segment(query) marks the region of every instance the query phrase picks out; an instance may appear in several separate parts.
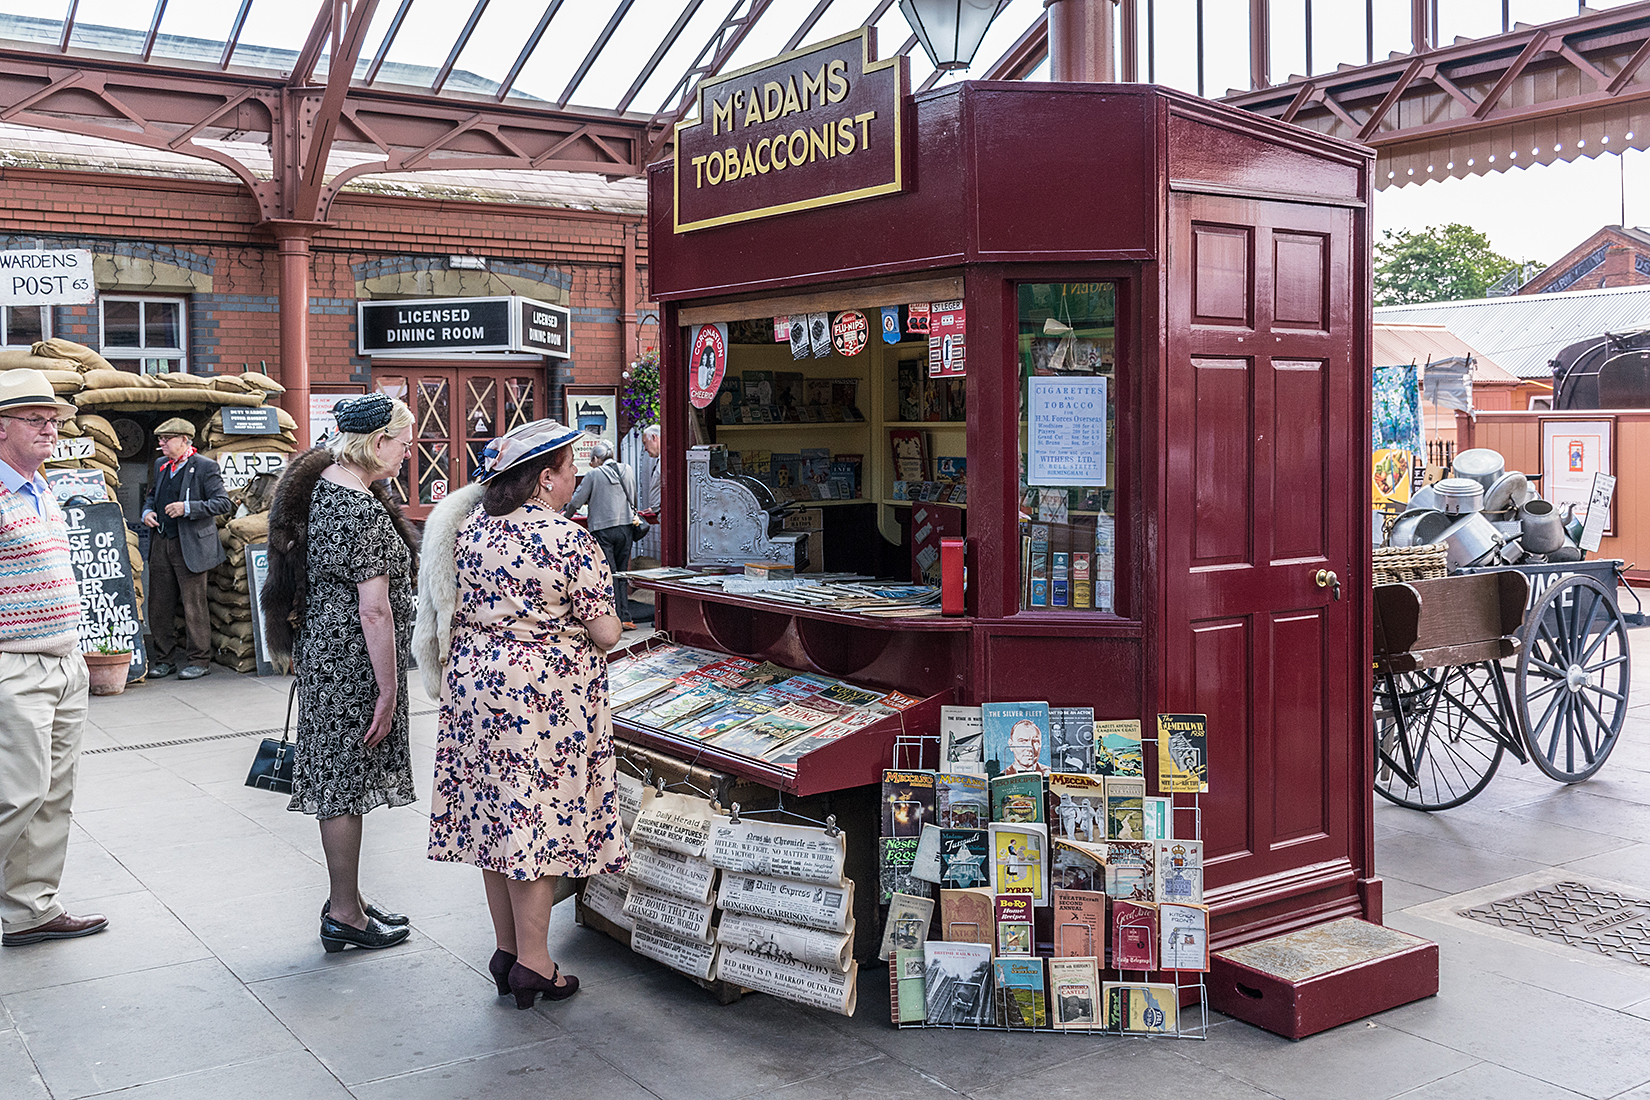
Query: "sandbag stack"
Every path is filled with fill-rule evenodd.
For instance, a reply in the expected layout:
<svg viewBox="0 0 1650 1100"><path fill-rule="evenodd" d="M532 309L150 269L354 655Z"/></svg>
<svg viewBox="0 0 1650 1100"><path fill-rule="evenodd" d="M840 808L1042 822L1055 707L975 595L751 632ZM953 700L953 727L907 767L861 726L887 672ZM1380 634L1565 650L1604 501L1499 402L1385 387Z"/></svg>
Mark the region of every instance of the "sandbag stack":
<svg viewBox="0 0 1650 1100"><path fill-rule="evenodd" d="M241 673L254 671L256 667L251 599L247 573L245 548L249 545L268 542L268 514L266 510L229 520L220 530L220 540L225 548L226 559L209 574L207 591L212 633L212 644L216 662Z"/></svg>
<svg viewBox="0 0 1650 1100"><path fill-rule="evenodd" d="M281 431L276 435L241 435L224 432L221 410L214 413L201 432L201 450L222 465L220 455L233 453L256 452L291 454L297 450L296 422L286 410L277 408L277 421ZM214 384L239 379L244 376L224 375L213 379Z"/></svg>

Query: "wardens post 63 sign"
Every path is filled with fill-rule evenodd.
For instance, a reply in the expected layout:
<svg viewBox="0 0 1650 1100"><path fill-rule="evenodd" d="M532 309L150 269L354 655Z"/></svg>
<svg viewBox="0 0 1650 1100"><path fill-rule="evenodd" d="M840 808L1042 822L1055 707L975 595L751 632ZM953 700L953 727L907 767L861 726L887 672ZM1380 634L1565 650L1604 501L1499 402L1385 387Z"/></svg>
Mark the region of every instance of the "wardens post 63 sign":
<svg viewBox="0 0 1650 1100"><path fill-rule="evenodd" d="M839 203L904 190L902 109L909 81L905 56L874 62L874 28L864 28L706 83L700 87L697 120L678 124L675 140L675 229L678 233Z"/></svg>

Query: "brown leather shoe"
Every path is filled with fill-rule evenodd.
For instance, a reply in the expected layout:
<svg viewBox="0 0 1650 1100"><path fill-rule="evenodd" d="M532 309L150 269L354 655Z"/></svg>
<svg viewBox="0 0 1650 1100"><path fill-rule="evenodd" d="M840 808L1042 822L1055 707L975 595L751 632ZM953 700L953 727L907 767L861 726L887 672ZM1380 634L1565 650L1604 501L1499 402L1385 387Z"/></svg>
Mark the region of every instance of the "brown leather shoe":
<svg viewBox="0 0 1650 1100"><path fill-rule="evenodd" d="M6 933L0 937L0 944L7 946L22 946L49 940L75 938L91 935L102 931L109 926L106 916L94 914L82 917L73 916L65 912L47 923L25 932L17 933Z"/></svg>

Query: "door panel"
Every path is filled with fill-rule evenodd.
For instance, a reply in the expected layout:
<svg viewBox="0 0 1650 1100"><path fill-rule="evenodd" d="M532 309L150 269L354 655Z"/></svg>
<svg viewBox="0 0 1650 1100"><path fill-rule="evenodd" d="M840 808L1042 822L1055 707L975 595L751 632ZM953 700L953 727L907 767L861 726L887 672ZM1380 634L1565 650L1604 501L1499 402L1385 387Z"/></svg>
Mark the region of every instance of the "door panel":
<svg viewBox="0 0 1650 1100"><path fill-rule="evenodd" d="M1178 193L1171 196L1171 256L1190 260L1171 266L1166 432L1160 711L1209 715L1210 791L1201 799L1210 888L1218 911L1222 889L1319 862L1344 865L1351 841L1346 785L1354 721L1351 693L1354 596L1339 602L1314 580L1319 569L1335 570L1347 588L1366 533L1351 520L1365 463L1352 450L1368 433L1349 422L1355 369L1349 297L1352 215L1343 209Z"/></svg>

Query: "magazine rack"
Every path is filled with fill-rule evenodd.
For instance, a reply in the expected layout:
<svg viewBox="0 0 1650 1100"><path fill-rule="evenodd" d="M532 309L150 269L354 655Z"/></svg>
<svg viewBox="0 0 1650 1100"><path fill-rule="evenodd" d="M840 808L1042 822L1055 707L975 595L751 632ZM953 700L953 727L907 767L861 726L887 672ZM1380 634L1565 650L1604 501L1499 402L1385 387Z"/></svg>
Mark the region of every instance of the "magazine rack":
<svg viewBox="0 0 1650 1100"><path fill-rule="evenodd" d="M1206 971L1161 970L1155 971L1111 970L1104 966L1108 944L1093 944L1089 925L1072 923L1054 926L1056 943L1066 929L1079 928L1090 941L1091 954L1099 961L1098 974L1100 982L1112 981L1146 983L1156 974L1156 984L1175 986L1177 1005L1174 1029L1159 1032L1131 1030L1098 1022L1092 1025L1053 1025L1051 998L1046 976L1044 989L1047 1021L1043 1026L1002 1023L932 1023L925 1020L895 1024L900 1029L932 1028L983 1031L1035 1032L1042 1034L1110 1035L1121 1038L1207 1040L1209 1025L1209 1004ZM1202 840L1202 807L1199 793L1175 796L1174 815L1189 815L1193 823L1190 836L1182 837L1176 827L1176 839ZM905 742L897 741L893 767L898 771L920 766L924 738ZM1157 738L1142 731L1142 747L1146 753L1155 753ZM1106 1005L1098 997L1094 1012L1098 1021L1106 1015ZM902 745L910 755L902 757L897 754ZM1190 797L1190 804L1181 804L1178 797ZM942 930L942 938L948 938L949 928ZM978 922L956 922L976 927ZM995 994L993 990L993 1011L995 1015ZM892 994L897 999L897 987Z"/></svg>

